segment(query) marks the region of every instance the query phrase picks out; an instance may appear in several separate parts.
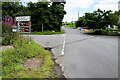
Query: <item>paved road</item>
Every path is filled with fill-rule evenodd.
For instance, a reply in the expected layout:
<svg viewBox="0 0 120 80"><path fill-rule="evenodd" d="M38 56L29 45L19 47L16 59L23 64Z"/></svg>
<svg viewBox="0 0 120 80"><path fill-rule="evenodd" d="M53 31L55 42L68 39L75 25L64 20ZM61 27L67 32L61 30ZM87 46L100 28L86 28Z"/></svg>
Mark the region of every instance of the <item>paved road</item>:
<svg viewBox="0 0 120 80"><path fill-rule="evenodd" d="M64 69L64 74L69 78L117 78L118 76L118 39L117 37L107 36L101 36L89 35L81 33L80 32L80 31L68 28L64 28L64 29L66 33L66 40L65 38L66 43L65 48L65 52L64 56L61 56L61 52L63 47L62 47L63 45L62 44L64 40L63 36L61 34L59 35L45 35L47 36L39 35L31 35L31 36L36 42L45 46L52 47L53 49L51 50L55 53L55 57L59 58L57 60L58 63L63 65L64 66L63 71Z"/></svg>

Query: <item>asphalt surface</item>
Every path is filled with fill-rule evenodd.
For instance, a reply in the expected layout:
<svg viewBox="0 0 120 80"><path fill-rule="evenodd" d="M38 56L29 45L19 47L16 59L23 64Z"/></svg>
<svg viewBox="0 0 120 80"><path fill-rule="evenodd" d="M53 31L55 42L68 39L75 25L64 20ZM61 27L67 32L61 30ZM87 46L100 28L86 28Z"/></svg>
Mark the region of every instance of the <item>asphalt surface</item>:
<svg viewBox="0 0 120 80"><path fill-rule="evenodd" d="M63 27L63 28L65 31L66 34L65 43L66 41L65 45L64 56L61 56L63 45L63 43L64 39L62 34L56 35L29 35L32 37L35 42L45 47L51 47L54 54L57 59L57 63L61 64L63 67L64 73L67 78L118 78L118 37L113 36L109 36L91 35L81 33L79 30L75 30L70 28L67 28Z"/></svg>

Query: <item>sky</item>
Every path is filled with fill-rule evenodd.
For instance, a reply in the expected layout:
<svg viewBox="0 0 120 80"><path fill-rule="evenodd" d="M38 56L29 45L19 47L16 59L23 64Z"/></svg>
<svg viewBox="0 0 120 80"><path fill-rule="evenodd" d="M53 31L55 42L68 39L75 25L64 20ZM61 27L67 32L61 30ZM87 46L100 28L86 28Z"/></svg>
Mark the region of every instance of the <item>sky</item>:
<svg viewBox="0 0 120 80"><path fill-rule="evenodd" d="M85 12L92 12L98 9L99 8L102 10L112 10L114 13L114 11L118 11L118 1L120 0L66 0L65 9L67 13L64 17L63 22L71 22L73 19L73 21L77 21L78 19L78 10L79 12L79 17L82 17L83 16ZM24 0L27 1L37 2L39 0Z"/></svg>
<svg viewBox="0 0 120 80"><path fill-rule="evenodd" d="M73 21L77 21L78 19L78 10L79 12L79 17L82 17L83 16L85 12L92 12L98 9L99 8L102 10L112 10L113 12L118 10L118 1L120 0L66 0L66 2L65 9L67 13L64 17L63 21L66 22L64 21L71 22L73 17Z"/></svg>

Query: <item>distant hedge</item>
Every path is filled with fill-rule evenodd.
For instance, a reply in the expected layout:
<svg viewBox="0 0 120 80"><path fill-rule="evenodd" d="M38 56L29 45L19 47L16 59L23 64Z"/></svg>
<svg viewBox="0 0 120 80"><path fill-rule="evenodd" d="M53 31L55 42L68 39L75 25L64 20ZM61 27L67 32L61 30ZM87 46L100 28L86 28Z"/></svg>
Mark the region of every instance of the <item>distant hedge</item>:
<svg viewBox="0 0 120 80"><path fill-rule="evenodd" d="M96 29L95 34L102 35L108 35L115 36L119 35L118 32L120 32L120 29L107 29L105 30L97 30Z"/></svg>

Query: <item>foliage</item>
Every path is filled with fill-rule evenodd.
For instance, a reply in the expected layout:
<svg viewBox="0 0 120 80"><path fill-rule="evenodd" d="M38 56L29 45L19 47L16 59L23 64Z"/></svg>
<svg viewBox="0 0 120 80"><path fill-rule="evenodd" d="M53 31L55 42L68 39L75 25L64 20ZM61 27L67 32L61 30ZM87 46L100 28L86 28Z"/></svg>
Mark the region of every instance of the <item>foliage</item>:
<svg viewBox="0 0 120 80"><path fill-rule="evenodd" d="M118 32L114 32L110 31L111 32L107 32L107 35L114 36L118 36Z"/></svg>
<svg viewBox="0 0 120 80"><path fill-rule="evenodd" d="M105 30L101 30L104 31L108 31L106 32L111 31L115 31L120 32L120 29L107 29Z"/></svg>
<svg viewBox="0 0 120 80"><path fill-rule="evenodd" d="M12 25L16 25L16 24L15 20L14 23L12 17L8 18L9 17L5 17L4 19L3 17L2 28L2 38L3 36L2 41L2 45L8 45L12 44L13 40L12 42L13 37L17 37L16 33L14 34L13 35L12 29Z"/></svg>
<svg viewBox="0 0 120 80"><path fill-rule="evenodd" d="M103 30L99 29L92 30L94 29L87 29L89 30L85 31L85 33L89 34L102 35L106 35L115 36L119 36L120 34L117 33L120 32L120 29L107 29Z"/></svg>
<svg viewBox="0 0 120 80"><path fill-rule="evenodd" d="M114 36L118 36L118 32L120 32L120 29L108 29L104 30L95 30L95 34L102 35L109 35Z"/></svg>
<svg viewBox="0 0 120 80"><path fill-rule="evenodd" d="M77 23L73 22L74 23L70 22L72 23L64 23L62 24L66 26L64 27L68 27L72 28L76 27L75 24Z"/></svg>
<svg viewBox="0 0 120 80"><path fill-rule="evenodd" d="M39 32L32 32L29 34L40 35L48 35L59 34L63 34L64 33L63 30L60 32L53 32L49 31Z"/></svg>
<svg viewBox="0 0 120 80"><path fill-rule="evenodd" d="M118 17L118 15L114 13L112 13L108 16L109 20L109 24L112 25L117 25L119 20Z"/></svg>
<svg viewBox="0 0 120 80"><path fill-rule="evenodd" d="M15 39L13 44L14 46L15 47L2 52L2 78L48 78L52 77L50 78L56 77L56 73L55 75L54 68L54 64L52 60L51 61L51 57L50 53L42 48L37 44L31 40L30 39L31 44L28 44L28 39L26 38L20 37L22 38L18 38L16 41ZM30 70L26 68L23 67L22 64L27 58L33 58L33 57L37 58L41 58L43 59L43 63L40 68L34 70ZM54 72L53 74L50 73Z"/></svg>
<svg viewBox="0 0 120 80"><path fill-rule="evenodd" d="M95 34L99 35L102 34L102 30L95 30Z"/></svg>
<svg viewBox="0 0 120 80"><path fill-rule="evenodd" d="M94 29L92 30L97 29L106 29L106 28L109 24L112 28L112 25L118 25L118 16L120 13L116 11L117 12L114 12L113 14L111 10L107 11L103 10L105 11L103 11L99 9L98 10L93 12L94 13L85 13L85 15L84 16L79 18L79 19L76 23L76 27L88 27L88 29Z"/></svg>
<svg viewBox="0 0 120 80"><path fill-rule="evenodd" d="M21 9L23 9L20 7L23 7L21 2L2 2L2 15L3 17L7 16L8 17L12 17L13 18L13 22L16 15L15 14Z"/></svg>
<svg viewBox="0 0 120 80"><path fill-rule="evenodd" d="M42 31L42 24L43 22L44 30L51 30L60 31L61 23L62 25L62 20L64 16L65 13L66 15L66 11L64 9L64 4L66 3L62 2L41 2L33 3L31 2L27 3L27 7L23 6L22 3L14 2L3 2L2 5L3 6L2 9L3 10L2 13L3 16L7 16L5 15L12 16L14 19L17 16L31 16L31 20L32 26L33 31Z"/></svg>
<svg viewBox="0 0 120 80"><path fill-rule="evenodd" d="M86 26L87 21L86 23L85 18L84 16L82 17L80 17L78 21L77 21L75 25L77 26L75 27L82 27Z"/></svg>

